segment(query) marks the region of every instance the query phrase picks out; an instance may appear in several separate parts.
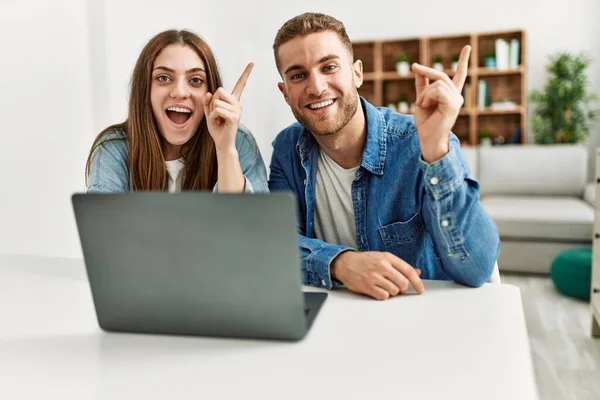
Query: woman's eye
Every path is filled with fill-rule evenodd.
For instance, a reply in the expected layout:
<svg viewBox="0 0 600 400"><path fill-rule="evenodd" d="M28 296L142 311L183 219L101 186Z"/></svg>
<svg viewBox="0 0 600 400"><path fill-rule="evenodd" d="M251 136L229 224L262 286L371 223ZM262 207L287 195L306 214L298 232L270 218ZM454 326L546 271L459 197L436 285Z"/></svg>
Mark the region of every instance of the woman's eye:
<svg viewBox="0 0 600 400"><path fill-rule="evenodd" d="M156 80L159 82L167 82L169 81L169 77L164 75L159 75L161 76L157 76Z"/></svg>
<svg viewBox="0 0 600 400"><path fill-rule="evenodd" d="M190 80L190 82L194 85L200 85L204 83L204 82L201 78L197 77L195 77Z"/></svg>

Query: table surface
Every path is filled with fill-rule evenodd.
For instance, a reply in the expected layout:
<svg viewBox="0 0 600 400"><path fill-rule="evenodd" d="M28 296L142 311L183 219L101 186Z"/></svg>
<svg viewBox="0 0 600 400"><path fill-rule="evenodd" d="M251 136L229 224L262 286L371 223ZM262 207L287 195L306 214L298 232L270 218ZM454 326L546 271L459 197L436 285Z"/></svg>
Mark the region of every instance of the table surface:
<svg viewBox="0 0 600 400"><path fill-rule="evenodd" d="M104 333L98 326L82 260L0 255L0 398L115 399L119 398L296 399L538 399L520 293L516 286L488 284L474 290L450 282L426 281L424 295L410 294L381 302L342 290L331 291L306 339L299 342L290 342L112 333Z"/></svg>

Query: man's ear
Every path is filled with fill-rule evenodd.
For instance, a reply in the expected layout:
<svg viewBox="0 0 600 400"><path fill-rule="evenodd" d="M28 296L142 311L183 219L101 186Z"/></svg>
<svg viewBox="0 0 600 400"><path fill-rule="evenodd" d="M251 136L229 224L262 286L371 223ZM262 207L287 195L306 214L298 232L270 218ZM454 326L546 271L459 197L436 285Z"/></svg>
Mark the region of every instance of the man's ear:
<svg viewBox="0 0 600 400"><path fill-rule="evenodd" d="M355 85L357 89L361 87L363 82L363 67L362 62L359 58L352 64L353 70L353 76L355 84Z"/></svg>
<svg viewBox="0 0 600 400"><path fill-rule="evenodd" d="M279 82L278 85L278 87L281 93L282 93L287 104L289 105L289 101L286 90L285 85L283 82Z"/></svg>

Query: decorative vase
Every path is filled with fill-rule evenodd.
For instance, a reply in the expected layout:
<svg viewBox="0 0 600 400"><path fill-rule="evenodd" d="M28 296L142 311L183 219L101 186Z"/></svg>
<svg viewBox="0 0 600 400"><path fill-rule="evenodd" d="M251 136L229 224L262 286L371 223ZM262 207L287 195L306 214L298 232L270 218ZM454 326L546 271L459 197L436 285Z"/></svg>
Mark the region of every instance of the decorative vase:
<svg viewBox="0 0 600 400"><path fill-rule="evenodd" d="M456 72L458 64L458 62L452 62L451 66L452 70Z"/></svg>
<svg viewBox="0 0 600 400"><path fill-rule="evenodd" d="M439 71L444 71L444 67L443 63L434 63L433 68Z"/></svg>
<svg viewBox="0 0 600 400"><path fill-rule="evenodd" d="M408 62L404 61L400 62L397 62L396 65L396 69L398 74L404 76L405 76L409 75L410 71L410 67Z"/></svg>
<svg viewBox="0 0 600 400"><path fill-rule="evenodd" d="M399 102L398 105L398 112L404 114L408 113L409 109L409 106L407 102Z"/></svg>

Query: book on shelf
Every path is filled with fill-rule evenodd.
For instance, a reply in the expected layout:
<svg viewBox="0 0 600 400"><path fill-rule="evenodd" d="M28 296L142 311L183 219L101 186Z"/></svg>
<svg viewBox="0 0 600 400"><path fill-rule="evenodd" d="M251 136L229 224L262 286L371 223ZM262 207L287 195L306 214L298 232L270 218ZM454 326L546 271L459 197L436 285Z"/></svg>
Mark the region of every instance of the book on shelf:
<svg viewBox="0 0 600 400"><path fill-rule="evenodd" d="M489 105L490 109L494 111L508 111L517 110L519 109L519 105L511 101L507 100L499 102L494 102Z"/></svg>
<svg viewBox="0 0 600 400"><path fill-rule="evenodd" d="M520 44L518 40L514 38L510 40L509 53L509 67L514 69L518 67L520 60L519 61L520 48Z"/></svg>
<svg viewBox="0 0 600 400"><path fill-rule="evenodd" d="M466 83L463 88L462 93L464 100L462 108L464 108L469 109L473 107L473 103L471 87L471 83Z"/></svg>
<svg viewBox="0 0 600 400"><path fill-rule="evenodd" d="M495 39L495 47L496 69L501 70L515 69L519 66L520 43L518 39L514 38L509 41L502 39Z"/></svg>
<svg viewBox="0 0 600 400"><path fill-rule="evenodd" d="M505 70L509 69L509 45L507 41L500 38L495 40L495 45L496 67L499 70Z"/></svg>
<svg viewBox="0 0 600 400"><path fill-rule="evenodd" d="M489 86L486 80L479 80L478 84L477 93L477 106L479 109L483 109L487 107L490 103Z"/></svg>

